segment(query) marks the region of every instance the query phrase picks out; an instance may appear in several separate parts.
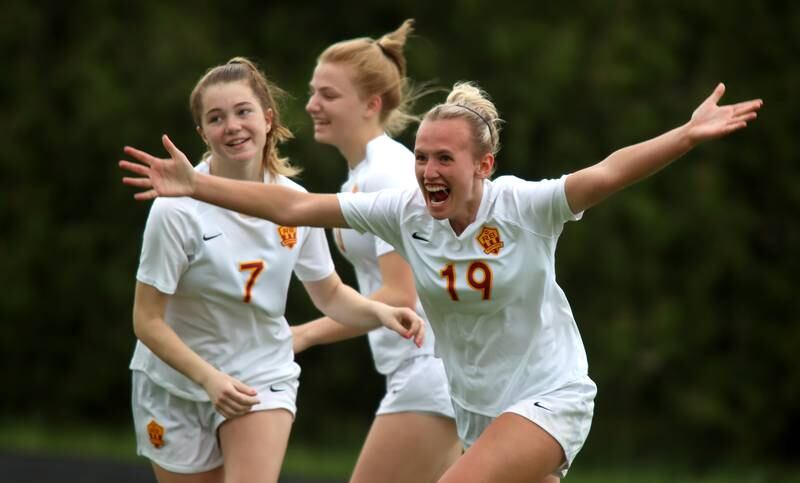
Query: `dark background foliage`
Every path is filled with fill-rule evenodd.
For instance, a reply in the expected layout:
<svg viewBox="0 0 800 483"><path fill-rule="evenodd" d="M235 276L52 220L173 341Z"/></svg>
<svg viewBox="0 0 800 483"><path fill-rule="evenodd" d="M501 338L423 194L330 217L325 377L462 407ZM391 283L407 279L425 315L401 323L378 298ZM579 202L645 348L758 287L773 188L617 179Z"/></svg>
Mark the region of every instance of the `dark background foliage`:
<svg viewBox="0 0 800 483"><path fill-rule="evenodd" d="M190 3L81 1L49 4L12 0L4 3L0 32L1 55L0 178L0 324L0 413L6 418L33 418L50 422L78 421L124 427L129 424L129 361L134 341L130 318L135 272L148 205L133 201L116 165L125 144L160 153L159 135L166 132L195 160L204 150L188 113L188 93L206 69L239 54L254 58L275 82L292 94L283 107L283 116L298 137L281 149L306 170L299 180L312 191L335 192L347 169L333 148L314 144L304 107L307 85L317 54L332 41L361 36L380 36L411 16L417 19L417 35L408 42L409 75L447 87L457 80L475 80L492 95L506 122L498 172L533 179L559 176L599 160L617 148L643 140L685 122L719 80L728 85L727 103L761 96L766 102L758 122L726 139L703 145L658 175L614 197L565 228L558 254L558 280L568 295L588 351L591 374L599 386L594 425L582 457L594 461L682 460L692 462L788 462L800 423L800 370L795 357L800 346L800 319L793 291L797 287L800 201L797 135L799 123L796 89L800 81L800 6L784 1L719 3L707 0L655 2L581 0L577 2L448 1L271 3L194 1ZM361 439L382 392L382 379L375 374L365 339L310 350L298 357L303 373L294 439L311 443ZM299 286L292 287L287 316L295 324L318 315ZM418 103L418 112L443 99L440 92ZM343 278L354 283L349 266L336 258ZM408 145L413 145L413 127L400 137Z"/></svg>

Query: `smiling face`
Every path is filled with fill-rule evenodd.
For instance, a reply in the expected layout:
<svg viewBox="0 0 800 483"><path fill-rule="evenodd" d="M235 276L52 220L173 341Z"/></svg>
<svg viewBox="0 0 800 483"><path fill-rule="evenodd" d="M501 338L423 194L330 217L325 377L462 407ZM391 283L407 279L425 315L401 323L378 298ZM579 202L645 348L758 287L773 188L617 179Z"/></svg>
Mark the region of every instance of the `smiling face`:
<svg viewBox="0 0 800 483"><path fill-rule="evenodd" d="M363 99L352 79L349 66L339 63L321 62L315 68L310 85L310 93L306 108L314 124L314 138L317 142L332 145L343 151L348 151L348 145L364 127L365 120L374 118L370 110L375 108L370 104L369 99Z"/></svg>
<svg viewBox="0 0 800 483"><path fill-rule="evenodd" d="M246 81L219 83L207 87L202 95L202 105L201 124L197 130L208 145L215 160L225 163L250 164L261 166L268 133L271 125L272 109L264 111L259 101Z"/></svg>
<svg viewBox="0 0 800 483"><path fill-rule="evenodd" d="M494 159L490 153L476 158L474 144L469 124L461 118L450 119L424 120L419 127L416 138L415 149L416 164L415 169L417 179L429 212L435 219L448 219L455 232L459 234L474 220L480 205L483 189L483 180L489 177Z"/></svg>

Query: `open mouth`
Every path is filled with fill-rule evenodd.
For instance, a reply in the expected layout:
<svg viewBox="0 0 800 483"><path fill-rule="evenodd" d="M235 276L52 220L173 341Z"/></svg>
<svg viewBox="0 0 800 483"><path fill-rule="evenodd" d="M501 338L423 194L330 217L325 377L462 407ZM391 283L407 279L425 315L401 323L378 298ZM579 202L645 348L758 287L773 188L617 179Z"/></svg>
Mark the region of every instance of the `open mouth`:
<svg viewBox="0 0 800 483"><path fill-rule="evenodd" d="M425 186L428 193L428 197L432 205L439 205L445 202L449 198L450 190L443 186Z"/></svg>

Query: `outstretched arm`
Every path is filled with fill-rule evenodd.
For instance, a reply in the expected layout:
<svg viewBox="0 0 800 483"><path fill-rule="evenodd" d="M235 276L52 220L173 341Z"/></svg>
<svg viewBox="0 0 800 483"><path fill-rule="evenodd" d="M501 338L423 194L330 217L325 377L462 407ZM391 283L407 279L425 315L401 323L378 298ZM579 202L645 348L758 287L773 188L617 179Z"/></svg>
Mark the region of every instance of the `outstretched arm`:
<svg viewBox="0 0 800 483"><path fill-rule="evenodd" d="M725 136L746 126L748 122L755 119L764 101L759 99L721 106L717 104L725 91L725 85L720 83L713 92L694 112L690 120L685 124L652 139L616 151L599 163L571 174L567 177L565 187L567 200L572 211L578 213L591 207L618 191L655 173L689 151L701 142Z"/></svg>
<svg viewBox="0 0 800 483"><path fill-rule="evenodd" d="M122 160L118 163L121 168L141 177L123 177L123 183L144 190L133 196L138 200L148 200L160 196L170 197L189 196L199 200L241 213L265 219L281 225L327 227L347 227L336 195L305 193L282 186L228 179L195 172L186 156L164 135L161 140L171 158L157 158L143 151L127 146L123 151L139 163Z"/></svg>

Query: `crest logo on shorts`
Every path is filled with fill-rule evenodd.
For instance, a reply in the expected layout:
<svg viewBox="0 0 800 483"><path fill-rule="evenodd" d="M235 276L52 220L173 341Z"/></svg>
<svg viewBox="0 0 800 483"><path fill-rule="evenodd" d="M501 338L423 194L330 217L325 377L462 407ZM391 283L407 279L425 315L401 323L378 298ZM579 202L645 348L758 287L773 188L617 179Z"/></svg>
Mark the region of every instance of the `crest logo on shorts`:
<svg viewBox="0 0 800 483"><path fill-rule="evenodd" d="M159 449L165 445L164 436L165 431L164 427L159 424L154 420L151 420L147 427L149 437L151 444L157 449Z"/></svg>
<svg viewBox="0 0 800 483"><path fill-rule="evenodd" d="M498 255L500 250L504 245L504 243L501 239L499 231L496 227L484 226L481 232L476 237L476 239L483 249L486 254Z"/></svg>
<svg viewBox="0 0 800 483"><path fill-rule="evenodd" d="M281 238L281 245L291 249L294 247L297 242L297 227L278 226L277 230Z"/></svg>

